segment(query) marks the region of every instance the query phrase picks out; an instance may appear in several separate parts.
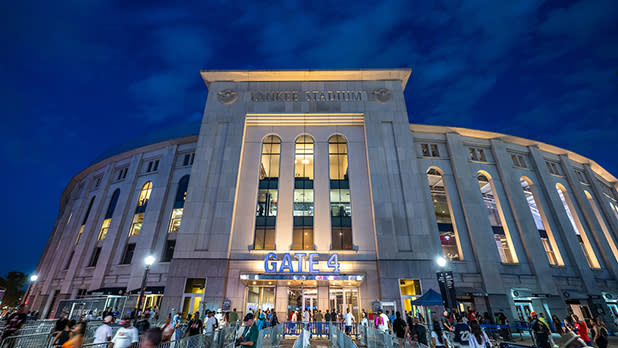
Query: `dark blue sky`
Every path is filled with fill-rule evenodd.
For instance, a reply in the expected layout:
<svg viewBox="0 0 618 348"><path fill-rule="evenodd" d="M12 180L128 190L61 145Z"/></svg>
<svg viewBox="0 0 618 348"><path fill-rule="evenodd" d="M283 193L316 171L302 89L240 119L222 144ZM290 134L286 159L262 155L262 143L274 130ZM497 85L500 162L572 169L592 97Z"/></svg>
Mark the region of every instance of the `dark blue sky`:
<svg viewBox="0 0 618 348"><path fill-rule="evenodd" d="M334 69L410 67L413 71L406 93L409 116L412 122L466 127L507 133L559 145L591 158L614 174L618 174L618 63L618 0L574 1L410 1L284 1L275 6L269 1L205 1L178 8L168 2L106 1L3 1L1 6L0 102L2 106L1 180L3 184L0 275L10 270L33 271L56 219L60 196L69 180L105 150L150 131L201 118L207 92L198 72L202 69Z"/></svg>

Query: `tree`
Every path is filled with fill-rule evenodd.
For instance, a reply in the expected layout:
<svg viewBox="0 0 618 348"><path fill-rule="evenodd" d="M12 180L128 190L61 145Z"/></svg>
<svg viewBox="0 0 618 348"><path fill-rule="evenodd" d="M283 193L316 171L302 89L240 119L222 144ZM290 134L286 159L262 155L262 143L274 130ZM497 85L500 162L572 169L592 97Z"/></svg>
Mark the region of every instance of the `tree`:
<svg viewBox="0 0 618 348"><path fill-rule="evenodd" d="M25 288L27 281L27 277L24 273L15 271L11 271L4 277L0 277L0 287L6 289L6 291L2 299L2 306L14 307L20 304L22 298L25 292Z"/></svg>

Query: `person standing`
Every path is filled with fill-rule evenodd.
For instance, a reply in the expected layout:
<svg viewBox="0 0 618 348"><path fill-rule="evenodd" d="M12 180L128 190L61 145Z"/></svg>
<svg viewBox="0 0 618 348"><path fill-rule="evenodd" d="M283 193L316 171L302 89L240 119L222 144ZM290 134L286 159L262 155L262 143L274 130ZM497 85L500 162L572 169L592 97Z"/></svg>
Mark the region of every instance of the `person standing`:
<svg viewBox="0 0 618 348"><path fill-rule="evenodd" d="M115 334L111 341L113 348L126 348L139 341L139 335L137 329L131 325L131 321L127 318L120 321L121 328Z"/></svg>
<svg viewBox="0 0 618 348"><path fill-rule="evenodd" d="M177 313L174 318L174 320L173 322L176 339L176 340L180 340L182 337L182 332L181 328L182 318L181 313Z"/></svg>
<svg viewBox="0 0 618 348"><path fill-rule="evenodd" d="M171 323L171 314L166 317L166 319L165 324L161 327L162 335L162 342L167 342L171 341L171 339L174 333L175 329L175 325Z"/></svg>
<svg viewBox="0 0 618 348"><path fill-rule="evenodd" d="M215 329L218 327L218 321L214 315L214 311L207 311L207 317L204 323L205 346L205 348L209 348L211 345L213 340L214 334Z"/></svg>
<svg viewBox="0 0 618 348"><path fill-rule="evenodd" d="M199 312L195 312L193 316L187 324L187 326L185 335L190 337L191 336L197 335L202 333L203 327L202 321L199 318Z"/></svg>
<svg viewBox="0 0 618 348"><path fill-rule="evenodd" d="M247 313L244 319L245 327L242 333L237 342L240 346L253 347L258 339L259 333L257 328L254 324L254 317L252 313Z"/></svg>
<svg viewBox="0 0 618 348"><path fill-rule="evenodd" d="M65 329L57 333L51 344L54 347L60 347L71 338L71 330L72 328L75 324L75 320L71 320L66 322Z"/></svg>
<svg viewBox="0 0 618 348"><path fill-rule="evenodd" d="M398 339L404 340L406 336L407 328L407 326L406 321L401 318L401 314L398 310L395 315L395 319L393 322L393 330Z"/></svg>
<svg viewBox="0 0 618 348"><path fill-rule="evenodd" d="M330 322L331 313L330 315L329 310L330 309L326 309L326 311L324 317L325 322Z"/></svg>
<svg viewBox="0 0 618 348"><path fill-rule="evenodd" d="M593 323L593 327L595 334L593 338L595 343L596 343L599 348L607 348L608 346L608 331L606 327L604 322L598 317L596 317Z"/></svg>
<svg viewBox="0 0 618 348"><path fill-rule="evenodd" d="M574 314L572 315L574 324L573 325L576 330L576 332L580 337L588 346L592 346L592 343L590 338L588 334L588 328L585 322L579 320L578 316Z"/></svg>
<svg viewBox="0 0 618 348"><path fill-rule="evenodd" d="M349 337L350 336L352 328L352 326L355 321L355 319L349 308L347 308L346 313L344 317L345 325L345 335L346 333Z"/></svg>
<svg viewBox="0 0 618 348"><path fill-rule="evenodd" d="M59 319L56 321L55 325L52 330L51 333L54 333L59 332L64 330L68 323L68 315L66 312L62 312Z"/></svg>
<svg viewBox="0 0 618 348"><path fill-rule="evenodd" d="M103 319L103 324L98 327L95 332L95 337L93 343L102 343L109 342L113 336L113 332L110 324L113 318L110 314Z"/></svg>
<svg viewBox="0 0 618 348"><path fill-rule="evenodd" d="M238 320L238 316L237 309L235 308L233 308L233 311L232 311L229 316L231 325L236 325L236 323Z"/></svg>
<svg viewBox="0 0 618 348"><path fill-rule="evenodd" d="M536 312L531 312L530 315L532 319L531 324L531 330L534 336L536 345L542 348L551 348L549 336L551 333L547 324L543 321L539 319Z"/></svg>
<svg viewBox="0 0 618 348"><path fill-rule="evenodd" d="M135 324L136 329L137 328L139 335L141 335L145 333L149 328L150 330L150 323L148 319L149 317L149 313L148 315L147 313L142 315L140 320Z"/></svg>
<svg viewBox="0 0 618 348"><path fill-rule="evenodd" d="M456 317L457 322L454 326L454 341L459 344L463 346L469 345L469 338L471 329L469 325L463 322L463 318L458 314Z"/></svg>
<svg viewBox="0 0 618 348"><path fill-rule="evenodd" d="M385 319L385 315L383 314L381 309L379 309L377 315L375 319L375 325L378 330L384 333L388 330L387 322Z"/></svg>
<svg viewBox="0 0 618 348"><path fill-rule="evenodd" d="M78 322L74 327L71 332L72 336L69 340L62 345L62 348L79 348L84 344L85 340L86 322Z"/></svg>

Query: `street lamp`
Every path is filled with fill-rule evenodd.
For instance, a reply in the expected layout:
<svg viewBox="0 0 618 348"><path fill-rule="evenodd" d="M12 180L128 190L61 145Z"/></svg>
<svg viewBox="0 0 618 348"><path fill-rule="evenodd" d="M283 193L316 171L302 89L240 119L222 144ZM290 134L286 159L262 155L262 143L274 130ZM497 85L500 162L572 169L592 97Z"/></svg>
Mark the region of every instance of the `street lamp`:
<svg viewBox="0 0 618 348"><path fill-rule="evenodd" d="M26 294L24 297L24 301L23 303L27 305L28 303L28 298L30 294L33 283L37 281L38 279L38 275L34 274L29 277L30 282L27 289Z"/></svg>
<svg viewBox="0 0 618 348"><path fill-rule="evenodd" d="M436 258L436 262L438 265L438 266L442 268L446 266L447 262L447 261L444 257L440 256Z"/></svg>
<svg viewBox="0 0 618 348"><path fill-rule="evenodd" d="M140 292L136 305L135 309L136 315L139 309L140 309L145 290L147 278L148 275L150 270L150 265L154 264L155 260L154 256L150 255L146 257L145 256L144 262L146 266L143 279L142 280Z"/></svg>

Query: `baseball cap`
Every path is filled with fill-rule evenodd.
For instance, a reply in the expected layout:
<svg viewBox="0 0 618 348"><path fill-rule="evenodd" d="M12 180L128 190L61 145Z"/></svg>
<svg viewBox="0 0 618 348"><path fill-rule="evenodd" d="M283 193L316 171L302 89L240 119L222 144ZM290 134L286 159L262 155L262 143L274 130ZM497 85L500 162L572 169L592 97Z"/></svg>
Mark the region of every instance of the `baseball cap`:
<svg viewBox="0 0 618 348"><path fill-rule="evenodd" d="M535 312L531 312L530 315L533 316L537 316L537 313Z"/></svg>

